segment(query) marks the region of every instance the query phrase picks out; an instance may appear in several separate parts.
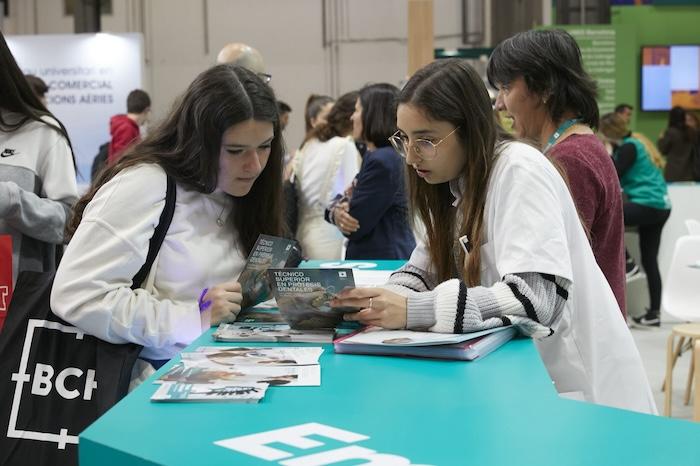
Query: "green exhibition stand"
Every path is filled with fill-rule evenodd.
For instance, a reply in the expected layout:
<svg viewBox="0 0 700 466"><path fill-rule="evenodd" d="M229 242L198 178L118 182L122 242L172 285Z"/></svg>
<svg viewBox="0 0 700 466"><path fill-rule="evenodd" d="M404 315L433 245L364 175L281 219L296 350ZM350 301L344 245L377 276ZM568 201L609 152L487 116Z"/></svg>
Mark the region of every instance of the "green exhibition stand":
<svg viewBox="0 0 700 466"><path fill-rule="evenodd" d="M280 465L290 466L335 465L558 465L700 465L700 424L630 412L558 398L532 340L516 339L482 360L471 362L445 361L334 354L331 345L325 345L321 359L322 379L321 387L272 387L258 405L202 403L159 404L148 401L156 388L149 379L80 435L80 466ZM211 330L192 343L189 348L213 344ZM289 427L286 438L276 431L238 441L230 439ZM400 262L379 263L377 269L394 269ZM214 444L228 439L234 447ZM171 360L156 376L176 363Z"/></svg>

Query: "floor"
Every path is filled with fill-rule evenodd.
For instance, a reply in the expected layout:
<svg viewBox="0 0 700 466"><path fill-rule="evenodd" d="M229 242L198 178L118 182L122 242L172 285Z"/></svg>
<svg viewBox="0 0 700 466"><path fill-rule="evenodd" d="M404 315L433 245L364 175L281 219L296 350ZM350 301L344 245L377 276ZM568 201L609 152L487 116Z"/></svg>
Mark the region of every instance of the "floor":
<svg viewBox="0 0 700 466"><path fill-rule="evenodd" d="M663 415L664 395L661 390L666 368L666 351L667 339L673 326L679 322L663 323L663 314L661 328L637 328L633 327L630 329L639 349L656 402L659 413ZM691 357L690 351L685 351L679 359L673 372L672 401L672 417L681 419L692 420L693 412L693 403L694 391L691 395L690 405L686 406L683 402Z"/></svg>

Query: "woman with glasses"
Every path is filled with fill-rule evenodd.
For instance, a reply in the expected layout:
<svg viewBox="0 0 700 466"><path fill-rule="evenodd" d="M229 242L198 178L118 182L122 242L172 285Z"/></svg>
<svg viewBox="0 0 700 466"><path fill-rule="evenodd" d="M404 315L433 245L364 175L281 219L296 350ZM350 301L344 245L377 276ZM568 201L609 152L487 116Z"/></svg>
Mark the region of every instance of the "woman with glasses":
<svg viewBox="0 0 700 466"><path fill-rule="evenodd" d="M487 72L491 84L499 90L495 108L505 111L512 119L514 132L520 137L531 141L563 168L577 209L590 238L594 255L617 299L622 315L626 315L625 290L624 227L620 186L614 165L604 146L594 133L599 117L595 81L584 71L579 48L572 36L562 30L535 30L518 33L497 46L489 61Z"/></svg>
<svg viewBox="0 0 700 466"><path fill-rule="evenodd" d="M364 86L360 91L351 120L353 124L353 138L366 144L368 149L364 154L360 171L350 187L346 191L346 196L336 197L327 210L326 219L335 225L348 239L345 259L408 259L416 244L409 222L405 184L404 163L390 143L389 138L396 130L396 109L398 89L390 84L381 83Z"/></svg>
<svg viewBox="0 0 700 466"><path fill-rule="evenodd" d="M385 288L358 288L344 292L333 302L333 306L359 306L361 311L346 315L346 319L387 328L452 333L464 333L510 325L536 340L536 345L559 394L571 398L648 413L657 412L638 351L623 319L613 293L597 264L566 184L553 164L531 145L511 140L497 125L486 88L477 72L462 59L439 60L416 72L401 92L397 112L398 133L392 140L410 168L408 177L411 206L426 226L426 241L416 248L407 264L394 273Z"/></svg>

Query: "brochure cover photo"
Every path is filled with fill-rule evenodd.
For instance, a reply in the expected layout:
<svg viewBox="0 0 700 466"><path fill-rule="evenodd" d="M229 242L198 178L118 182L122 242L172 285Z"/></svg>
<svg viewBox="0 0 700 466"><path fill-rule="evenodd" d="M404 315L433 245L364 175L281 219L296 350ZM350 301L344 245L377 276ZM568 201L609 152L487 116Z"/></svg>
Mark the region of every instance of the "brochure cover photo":
<svg viewBox="0 0 700 466"><path fill-rule="evenodd" d="M296 241L288 239L266 235L260 235L250 253L245 266L238 279L241 285L243 298L241 308L245 309L267 300L271 297L270 284L267 273L268 268L278 268L287 266L288 260L294 255Z"/></svg>
<svg viewBox="0 0 700 466"><path fill-rule="evenodd" d="M174 382L193 384L200 384L223 383L242 386L248 386L265 383L271 386L320 386L320 365L294 366L276 366L244 365L226 366L202 360L182 360L159 378L155 383Z"/></svg>
<svg viewBox="0 0 700 466"><path fill-rule="evenodd" d="M330 302L341 290L355 287L352 269L278 269L270 268L268 271L274 295L281 314L292 329L332 329L342 322L343 313L358 311L358 308L332 308Z"/></svg>

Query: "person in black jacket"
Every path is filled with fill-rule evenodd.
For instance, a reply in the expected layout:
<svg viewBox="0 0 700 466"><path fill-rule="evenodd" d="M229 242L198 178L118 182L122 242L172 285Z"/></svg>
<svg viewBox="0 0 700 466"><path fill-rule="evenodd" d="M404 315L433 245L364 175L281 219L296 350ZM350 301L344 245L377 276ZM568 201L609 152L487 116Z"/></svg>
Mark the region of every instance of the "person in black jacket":
<svg viewBox="0 0 700 466"><path fill-rule="evenodd" d="M335 199L329 206L326 218L337 227L349 239L345 259L408 259L416 244L410 225L405 187L404 161L390 144L389 138L396 130L396 112L398 89L390 84L381 83L366 86L360 90L354 113L351 118L353 122L353 136L356 140L365 142L367 146L360 171L344 196Z"/></svg>

